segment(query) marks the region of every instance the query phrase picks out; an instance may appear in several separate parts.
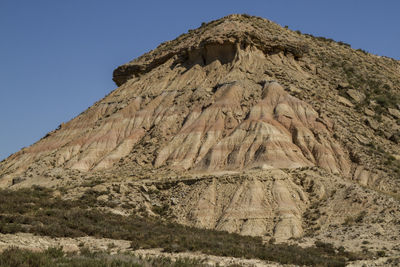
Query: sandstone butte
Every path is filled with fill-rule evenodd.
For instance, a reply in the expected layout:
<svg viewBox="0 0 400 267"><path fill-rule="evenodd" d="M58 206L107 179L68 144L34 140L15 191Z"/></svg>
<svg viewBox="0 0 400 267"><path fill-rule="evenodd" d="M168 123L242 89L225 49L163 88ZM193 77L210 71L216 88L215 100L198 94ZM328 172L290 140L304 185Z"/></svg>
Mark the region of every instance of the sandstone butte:
<svg viewBox="0 0 400 267"><path fill-rule="evenodd" d="M94 183L90 189L108 193L98 197L116 201L115 212L130 214L145 210L154 216L161 216L152 212L152 206L169 205L168 214L163 216L182 224L263 237L267 241L272 238L278 242L302 240L306 243L321 240L352 250L359 249L362 240L370 240L372 250L387 249L388 253L398 254L400 249L400 117L400 61L353 49L347 44L290 30L265 19L243 15L230 15L192 30L117 68L112 75L118 88L70 121L63 124L34 144L12 155L0 163L0 184L2 188L16 189L38 185L55 188L65 199L78 198L89 188L83 184ZM362 216L356 224L348 225L349 218L358 218ZM132 204L128 210L124 204Z"/></svg>

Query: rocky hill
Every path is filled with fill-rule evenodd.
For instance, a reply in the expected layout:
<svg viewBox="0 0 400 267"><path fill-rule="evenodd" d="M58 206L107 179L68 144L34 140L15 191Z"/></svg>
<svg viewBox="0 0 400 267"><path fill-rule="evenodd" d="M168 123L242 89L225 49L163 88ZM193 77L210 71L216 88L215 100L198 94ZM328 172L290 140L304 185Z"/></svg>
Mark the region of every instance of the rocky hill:
<svg viewBox="0 0 400 267"><path fill-rule="evenodd" d="M35 144L16 153L0 163L0 187L16 190L36 185L52 188L62 199L80 199L90 192L97 198L97 207L112 202L110 210L122 214L145 214L187 225L263 237L264 241L292 242L307 246L319 239L353 251L367 250L380 251L385 248L389 254L399 254L400 217L400 61L353 49L347 44L290 30L265 19L243 15L231 15L203 25L159 46L154 50L116 69L112 78L119 87L72 120L62 124Z"/></svg>

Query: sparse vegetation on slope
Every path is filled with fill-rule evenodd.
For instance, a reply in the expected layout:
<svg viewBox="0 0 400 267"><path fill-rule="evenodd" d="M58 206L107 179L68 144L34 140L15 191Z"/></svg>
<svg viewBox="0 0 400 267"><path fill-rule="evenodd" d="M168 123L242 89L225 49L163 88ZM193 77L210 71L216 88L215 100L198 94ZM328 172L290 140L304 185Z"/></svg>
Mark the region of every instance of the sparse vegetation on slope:
<svg viewBox="0 0 400 267"><path fill-rule="evenodd" d="M342 251L336 251L332 246L319 244L315 247L301 248L295 245L277 244L263 244L261 237L242 236L225 232L187 227L175 223L165 222L158 219L133 216L126 217L97 210L77 201L67 201L52 197L50 190L37 187L31 190L27 189L12 191L2 190L0 194L1 202L6 204L0 207L0 233L8 233L27 232L55 237L69 237L90 236L129 240L133 249L144 248L163 248L166 252L200 251L206 254L221 256L228 256L250 258L256 258L283 263L292 263L308 265L329 266L344 266L346 260L352 260L357 259L356 255Z"/></svg>
<svg viewBox="0 0 400 267"><path fill-rule="evenodd" d="M125 254L111 255L104 253L96 252L92 252L82 249L79 254L75 253L64 253L61 248L50 248L42 252L34 252L29 250L14 248L10 248L0 253L0 267L19 267L38 266L42 267L65 266L70 266L99 267L116 266L123 267L148 267L153 266L157 267L166 266L179 267L192 266L204 266L200 260L188 259L184 258L173 261L169 258L165 257L141 258L133 255Z"/></svg>

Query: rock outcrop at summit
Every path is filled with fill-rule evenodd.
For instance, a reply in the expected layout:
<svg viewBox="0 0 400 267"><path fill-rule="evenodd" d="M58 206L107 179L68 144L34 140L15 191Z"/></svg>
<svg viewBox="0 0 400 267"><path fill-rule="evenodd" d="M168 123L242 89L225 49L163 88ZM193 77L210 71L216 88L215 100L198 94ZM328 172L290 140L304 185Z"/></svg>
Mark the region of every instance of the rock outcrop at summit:
<svg viewBox="0 0 400 267"><path fill-rule="evenodd" d="M126 64L119 66L113 73L113 80L119 87L133 78L141 76L172 59L177 64L185 64L188 68L197 64L203 66L211 63L217 60L223 64L232 62L239 49L244 49L248 47L253 47L267 55L282 53L298 59L309 52L309 46L302 39L297 37L288 39L279 34L280 28L279 26L267 20L262 21L268 24L268 31L260 25L247 23L250 21L243 21L241 16L233 15L227 20L222 20L213 22L206 26L182 35L174 40L163 43L154 50Z"/></svg>

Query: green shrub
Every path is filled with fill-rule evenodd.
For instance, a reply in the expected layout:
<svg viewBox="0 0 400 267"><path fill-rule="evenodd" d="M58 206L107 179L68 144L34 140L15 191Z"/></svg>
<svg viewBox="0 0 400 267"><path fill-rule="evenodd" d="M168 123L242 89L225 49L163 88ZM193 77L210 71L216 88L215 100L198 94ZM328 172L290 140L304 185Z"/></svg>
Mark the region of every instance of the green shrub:
<svg viewBox="0 0 400 267"><path fill-rule="evenodd" d="M320 248L324 251L329 254L333 254L334 256L335 252L335 247L330 243L326 243L321 241L317 241L316 240L315 245L318 248Z"/></svg>
<svg viewBox="0 0 400 267"><path fill-rule="evenodd" d="M169 208L170 208L168 204L165 204L161 206L155 206L152 208L153 212L160 215L160 216L164 216L168 214Z"/></svg>
<svg viewBox="0 0 400 267"><path fill-rule="evenodd" d="M377 251L377 256L381 257L385 257L386 255L385 251L381 250L379 251Z"/></svg>
<svg viewBox="0 0 400 267"><path fill-rule="evenodd" d="M388 98L386 95L378 95L375 99L380 106L384 107L388 107L389 105L390 100Z"/></svg>
<svg viewBox="0 0 400 267"><path fill-rule="evenodd" d="M361 211L357 217L355 218L355 222L358 223L362 222L364 218L367 214L367 212L365 211Z"/></svg>

